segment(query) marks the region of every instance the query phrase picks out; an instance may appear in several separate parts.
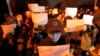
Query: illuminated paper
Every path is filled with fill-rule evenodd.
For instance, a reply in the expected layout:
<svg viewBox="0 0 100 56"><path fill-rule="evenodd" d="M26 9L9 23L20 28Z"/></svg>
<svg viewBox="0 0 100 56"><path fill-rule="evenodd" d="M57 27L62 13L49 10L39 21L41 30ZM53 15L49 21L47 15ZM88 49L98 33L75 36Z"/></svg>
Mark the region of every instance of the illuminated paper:
<svg viewBox="0 0 100 56"><path fill-rule="evenodd" d="M45 6L38 6L39 12L45 12Z"/></svg>
<svg viewBox="0 0 100 56"><path fill-rule="evenodd" d="M84 14L83 16L84 24L92 25L93 23L92 24L93 16Z"/></svg>
<svg viewBox="0 0 100 56"><path fill-rule="evenodd" d="M4 34L13 33L14 32L14 28L12 24L10 25L1 25L2 29Z"/></svg>
<svg viewBox="0 0 100 56"><path fill-rule="evenodd" d="M34 3L32 4L28 4L28 8L33 12L39 12L38 5L39 4Z"/></svg>
<svg viewBox="0 0 100 56"><path fill-rule="evenodd" d="M71 16L73 18L76 16L77 12L77 8L75 8L67 7L65 10L65 18L67 16Z"/></svg>
<svg viewBox="0 0 100 56"><path fill-rule="evenodd" d="M58 9L56 8L52 10L52 14L58 14Z"/></svg>
<svg viewBox="0 0 100 56"><path fill-rule="evenodd" d="M70 49L70 45L68 44L69 45L65 45L53 46L40 46L38 47L39 55L40 56L67 56L68 55L69 56Z"/></svg>
<svg viewBox="0 0 100 56"><path fill-rule="evenodd" d="M64 28L65 32L71 32L76 31L80 31L84 29L84 21L82 19L78 19L76 20L67 20L66 27Z"/></svg>
<svg viewBox="0 0 100 56"><path fill-rule="evenodd" d="M84 25L84 21L82 19L79 19L75 20L67 20L66 27L70 27L68 28L80 26Z"/></svg>
<svg viewBox="0 0 100 56"><path fill-rule="evenodd" d="M44 25L47 24L48 20L48 14L46 13L32 13L32 19L33 23L40 25Z"/></svg>

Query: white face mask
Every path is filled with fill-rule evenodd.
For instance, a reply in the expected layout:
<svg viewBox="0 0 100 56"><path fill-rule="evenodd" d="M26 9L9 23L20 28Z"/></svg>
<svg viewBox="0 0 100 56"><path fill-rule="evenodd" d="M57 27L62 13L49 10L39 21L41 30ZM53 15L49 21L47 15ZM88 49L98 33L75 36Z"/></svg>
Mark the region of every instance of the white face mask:
<svg viewBox="0 0 100 56"><path fill-rule="evenodd" d="M60 39L61 33L56 33L52 34L48 34L48 36L53 40L51 41L56 42Z"/></svg>
<svg viewBox="0 0 100 56"><path fill-rule="evenodd" d="M16 26L16 23L12 24L15 30Z"/></svg>
<svg viewBox="0 0 100 56"><path fill-rule="evenodd" d="M20 27L21 25L21 21L19 19L17 22Z"/></svg>

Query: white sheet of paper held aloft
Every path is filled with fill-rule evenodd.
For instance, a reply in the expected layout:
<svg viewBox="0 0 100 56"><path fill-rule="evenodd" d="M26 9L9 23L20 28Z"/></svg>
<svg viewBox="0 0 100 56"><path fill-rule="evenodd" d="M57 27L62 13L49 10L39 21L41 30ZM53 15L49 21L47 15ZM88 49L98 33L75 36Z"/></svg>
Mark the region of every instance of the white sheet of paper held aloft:
<svg viewBox="0 0 100 56"><path fill-rule="evenodd" d="M33 12L38 12L39 11L38 8L38 3L30 3L29 5L28 3L28 8Z"/></svg>
<svg viewBox="0 0 100 56"><path fill-rule="evenodd" d="M45 6L39 6L38 3L31 3L33 4L28 4L28 8L33 12L45 12L45 8L46 10Z"/></svg>
<svg viewBox="0 0 100 56"><path fill-rule="evenodd" d="M8 25L1 25L3 32L4 33L13 33L14 32L14 28L12 24Z"/></svg>
<svg viewBox="0 0 100 56"><path fill-rule="evenodd" d="M46 11L45 8L46 10L45 6L38 6L39 13L40 12L45 12Z"/></svg>
<svg viewBox="0 0 100 56"><path fill-rule="evenodd" d="M48 20L48 13L32 13L32 19L33 23L40 25L44 25L47 24Z"/></svg>
<svg viewBox="0 0 100 56"><path fill-rule="evenodd" d="M93 23L92 24L93 16L92 15L88 15L84 14L83 16L84 24L92 25Z"/></svg>
<svg viewBox="0 0 100 56"><path fill-rule="evenodd" d="M8 35L6 34L13 33L14 33L14 27L11 23L11 25L1 25L1 27L3 31L3 38L4 38Z"/></svg>
<svg viewBox="0 0 100 56"><path fill-rule="evenodd" d="M66 7L65 12L65 17L68 16L72 17L73 19L76 15L78 10L77 9L77 8L70 7Z"/></svg>
<svg viewBox="0 0 100 56"><path fill-rule="evenodd" d="M70 27L68 28L80 26L84 25L84 21L82 19L79 19L75 20L67 20L66 27Z"/></svg>
<svg viewBox="0 0 100 56"><path fill-rule="evenodd" d="M53 46L38 46L39 54L39 56L64 56L68 55L69 56L70 52L69 54L70 50L70 45L68 43L67 45L63 45Z"/></svg>

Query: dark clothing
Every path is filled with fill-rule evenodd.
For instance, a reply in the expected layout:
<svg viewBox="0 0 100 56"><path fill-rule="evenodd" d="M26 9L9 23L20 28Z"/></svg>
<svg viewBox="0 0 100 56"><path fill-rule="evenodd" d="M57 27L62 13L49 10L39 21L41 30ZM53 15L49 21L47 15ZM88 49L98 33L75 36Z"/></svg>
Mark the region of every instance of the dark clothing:
<svg viewBox="0 0 100 56"><path fill-rule="evenodd" d="M60 37L60 39L55 43L49 38L51 37L49 37L45 38L42 42L41 41L39 45L42 46L49 46L58 45L62 45L66 44L66 39L64 37Z"/></svg>
<svg viewBox="0 0 100 56"><path fill-rule="evenodd" d="M16 50L15 45L10 45L8 41L8 39L4 39L3 41L2 39L2 44L0 48L1 48L0 51L0 56L16 56L17 52L16 54Z"/></svg>
<svg viewBox="0 0 100 56"><path fill-rule="evenodd" d="M55 43L49 38L51 37L47 37L40 42L39 44L35 45L34 46L34 51L37 52L33 54L36 56L39 56L39 54L37 46L53 46L57 45L55 46L60 45L65 45L66 43L66 38L63 36L61 36L59 40Z"/></svg>
<svg viewBox="0 0 100 56"><path fill-rule="evenodd" d="M26 56L33 56L34 54L33 53L33 49L31 48L27 48Z"/></svg>
<svg viewBox="0 0 100 56"><path fill-rule="evenodd" d="M16 39L16 41L19 36L21 32L21 27L17 26L15 30L14 37Z"/></svg>
<svg viewBox="0 0 100 56"><path fill-rule="evenodd" d="M28 22L25 22L30 31L31 32L33 28L34 23L33 23L31 18L27 18L26 21Z"/></svg>
<svg viewBox="0 0 100 56"><path fill-rule="evenodd" d="M99 31L96 36L96 42L95 40L94 45L99 44L100 44L100 31Z"/></svg>

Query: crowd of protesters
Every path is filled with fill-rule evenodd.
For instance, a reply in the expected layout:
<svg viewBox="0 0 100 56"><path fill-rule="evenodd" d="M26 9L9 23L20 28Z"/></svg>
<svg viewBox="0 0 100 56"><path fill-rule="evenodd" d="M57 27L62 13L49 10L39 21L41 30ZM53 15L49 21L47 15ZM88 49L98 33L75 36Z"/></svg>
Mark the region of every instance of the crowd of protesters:
<svg viewBox="0 0 100 56"><path fill-rule="evenodd" d="M1 23L0 28L0 56L39 56L38 50L37 46L53 46L58 45L71 44L70 49L75 49L74 53L72 54L75 56L86 56L86 52L87 52L89 48L87 49L85 48L92 46L90 45L95 45L99 43L100 43L99 32L98 34L99 30L99 21L97 24L97 20L95 20L93 21L94 25L92 26L86 25L87 29L84 31L83 29L78 31L72 31L74 32L67 31L67 33L64 29L66 25L66 21L67 19L71 19L72 21L72 17L69 16L65 17L64 16L64 12L59 10L60 13L55 15L54 15L47 13L49 14L48 17L48 23L45 25L38 25L33 22L32 21L31 11L27 10L28 11L23 11L23 8L21 12L22 13L17 13L16 15L12 16L8 16L10 15L3 14L0 19L5 19L3 23ZM78 12L75 18L80 19L82 19L83 14L85 14L94 15L94 11L92 9L88 8L79 8ZM9 24L14 24L15 28L14 27L14 32L6 34L5 35L2 29L1 25L7 25ZM98 14L95 14L95 17L97 17L96 15ZM50 9L47 10L50 12L49 10L52 10ZM83 38L85 37L86 39ZM90 53L89 55L91 55ZM94 32L95 31L97 32Z"/></svg>

